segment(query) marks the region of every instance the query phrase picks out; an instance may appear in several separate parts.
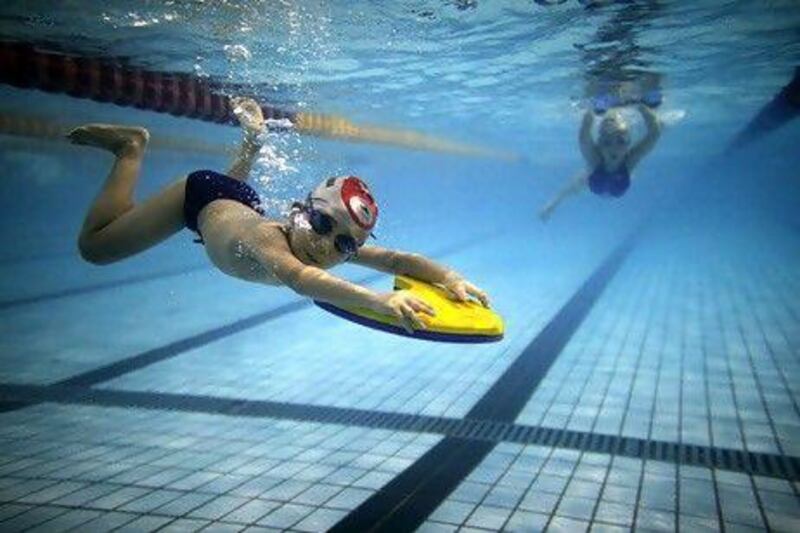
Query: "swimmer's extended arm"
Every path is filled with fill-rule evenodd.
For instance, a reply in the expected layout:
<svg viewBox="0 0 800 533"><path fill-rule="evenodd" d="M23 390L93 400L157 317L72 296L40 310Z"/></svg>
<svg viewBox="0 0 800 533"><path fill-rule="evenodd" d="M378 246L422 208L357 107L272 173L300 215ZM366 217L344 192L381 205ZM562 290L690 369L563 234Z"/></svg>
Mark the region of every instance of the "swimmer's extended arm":
<svg viewBox="0 0 800 533"><path fill-rule="evenodd" d="M398 251L375 246L364 246L359 249L357 254L350 262L366 266L384 272L409 276L430 283L443 283L449 275L457 275L455 272L419 254Z"/></svg>
<svg viewBox="0 0 800 533"><path fill-rule="evenodd" d="M299 294L314 299L331 303L339 307L348 306L364 307L385 315L394 316L407 331L424 328L424 324L415 313L434 314L433 309L425 302L406 291L379 294L361 286L329 274L322 269L304 264L293 255L277 248L267 239L255 242L255 248L250 250L250 254L268 273Z"/></svg>
<svg viewBox="0 0 800 533"><path fill-rule="evenodd" d="M581 172L578 176L569 181L558 193L555 197L542 207L539 213L540 218L544 221L548 220L557 207L568 197L578 194L586 188L588 176L586 172Z"/></svg>
<svg viewBox="0 0 800 533"><path fill-rule="evenodd" d="M238 152L226 175L239 180L246 180L252 168L253 163L262 145L259 136L264 130L265 124L260 107L254 100L247 98L232 98L231 103L234 107L234 111L243 129L243 139Z"/></svg>
<svg viewBox="0 0 800 533"><path fill-rule="evenodd" d="M629 172L651 151L660 137L661 127L657 115L648 107L639 103L637 107L644 121L647 131L643 139L632 148L627 158L627 163Z"/></svg>
<svg viewBox="0 0 800 533"><path fill-rule="evenodd" d="M339 306L356 306L374 309L378 294L364 287L332 275L317 267L306 265L296 259L290 263L275 263L274 273L277 278L287 286L299 294L315 299L332 303Z"/></svg>
<svg viewBox="0 0 800 533"><path fill-rule="evenodd" d="M581 152L590 168L594 168L600 164L601 158L591 134L594 119L592 111L587 111L584 115L580 129L579 136L579 143ZM557 207L568 197L578 194L586 187L588 176L586 172L582 172L571 180L558 192L556 196L541 208L539 212L539 217L544 221L548 220Z"/></svg>
<svg viewBox="0 0 800 533"><path fill-rule="evenodd" d="M351 262L370 267L384 272L407 276L430 283L439 284L447 288L456 299L464 301L472 296L488 307L489 301L488 296L484 292L467 281L457 272L433 261L420 254L397 251L375 246L362 246Z"/></svg>
<svg viewBox="0 0 800 533"><path fill-rule="evenodd" d="M594 114L590 111L586 111L583 118L579 132L579 144L581 152L589 167L594 168L599 164L601 158L595 143L592 137L592 128L594 121Z"/></svg>

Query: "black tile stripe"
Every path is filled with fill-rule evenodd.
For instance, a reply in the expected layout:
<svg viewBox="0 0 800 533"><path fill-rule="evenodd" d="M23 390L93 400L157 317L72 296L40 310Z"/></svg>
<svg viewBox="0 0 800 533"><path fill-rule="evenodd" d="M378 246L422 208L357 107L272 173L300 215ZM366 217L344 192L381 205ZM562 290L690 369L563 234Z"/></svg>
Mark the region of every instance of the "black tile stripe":
<svg viewBox="0 0 800 533"><path fill-rule="evenodd" d="M310 306L310 302L306 300L295 300L272 309L254 314L245 318L199 333L141 353L131 357L97 368L58 382L59 385L83 386L88 387L110 380L176 356L180 354L257 326L267 321L299 311ZM366 279L362 282L367 282L372 280Z"/></svg>
<svg viewBox="0 0 800 533"><path fill-rule="evenodd" d="M136 275L122 279L104 282L78 287L69 288L42 294L31 296L0 301L0 310L8 309L76 296L147 282L159 279L183 275L202 270L210 270L209 266L204 264L190 267L182 267L145 274Z"/></svg>
<svg viewBox="0 0 800 533"><path fill-rule="evenodd" d="M62 380L58 381L55 385L79 386L88 387L107 381L174 357L192 349L197 348L264 323L270 320L296 312L310 306L310 302L306 300L297 300L272 309L258 313L242 319L173 342ZM24 402L0 403L0 413L17 410L32 405Z"/></svg>
<svg viewBox="0 0 800 533"><path fill-rule="evenodd" d="M508 423L501 421L464 419L326 406L198 395L88 388L79 386L0 384L0 403L49 403L175 411L245 417L284 419L306 422L325 423L442 435L457 445L453 449L443 448L425 462L425 466L449 477L452 473L448 453L464 454L461 459L470 462L475 449L482 450L485 444L489 446L487 453L499 442L547 446L710 468L796 481L800 481L800 457L781 455L622 436Z"/></svg>
<svg viewBox="0 0 800 533"><path fill-rule="evenodd" d="M173 342L74 376L57 382L53 386L65 385L89 387L141 369L156 363L172 358L188 351L260 325L270 320L290 314L311 306L310 300L296 300L281 306L249 316L221 326ZM33 404L22 402L7 402L0 405L0 413L17 410ZM360 283L369 283L380 276L374 275L361 280Z"/></svg>
<svg viewBox="0 0 800 533"><path fill-rule="evenodd" d="M331 530L337 532L362 531L415 531L424 521L491 451L494 445L483 443L477 444L472 440L479 437L479 431L467 435L467 440L447 436L413 464L398 475L336 524ZM521 411L563 348L583 321L634 245L636 233L622 242L601 264L564 305L466 415L467 420L486 419L496 422L513 422Z"/></svg>

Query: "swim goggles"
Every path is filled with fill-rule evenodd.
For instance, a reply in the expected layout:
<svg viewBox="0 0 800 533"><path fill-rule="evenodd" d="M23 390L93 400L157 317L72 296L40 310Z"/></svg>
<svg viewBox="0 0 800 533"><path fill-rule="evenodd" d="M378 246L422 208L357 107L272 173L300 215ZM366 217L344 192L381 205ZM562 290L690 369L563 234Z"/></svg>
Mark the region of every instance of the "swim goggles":
<svg viewBox="0 0 800 533"><path fill-rule="evenodd" d="M302 209L308 216L309 223L313 231L317 234L323 236L327 236L332 232L335 221L331 216L323 212L312 207L310 198L304 203L295 202L294 207ZM359 245L355 238L348 234L341 233L335 236L333 241L335 250L340 253L349 257L355 255L359 247Z"/></svg>

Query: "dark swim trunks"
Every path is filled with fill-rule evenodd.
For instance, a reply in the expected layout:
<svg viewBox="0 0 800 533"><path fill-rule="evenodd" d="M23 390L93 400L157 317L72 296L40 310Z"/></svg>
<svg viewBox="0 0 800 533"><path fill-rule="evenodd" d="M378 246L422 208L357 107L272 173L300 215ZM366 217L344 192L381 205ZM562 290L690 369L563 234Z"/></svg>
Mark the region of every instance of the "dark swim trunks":
<svg viewBox="0 0 800 533"><path fill-rule="evenodd" d="M622 166L618 171L610 172L605 171L602 166L598 166L591 174L588 179L589 188L595 194L603 196L606 195L616 197L620 197L625 194L629 187L631 182L629 173L626 167Z"/></svg>
<svg viewBox="0 0 800 533"><path fill-rule="evenodd" d="M221 199L227 199L236 201L251 208L260 214L264 214L261 204L260 198L254 189L244 182L210 170L198 170L188 176L186 182L184 208L184 218L186 227L200 235L198 227L198 217L201 210L211 202Z"/></svg>

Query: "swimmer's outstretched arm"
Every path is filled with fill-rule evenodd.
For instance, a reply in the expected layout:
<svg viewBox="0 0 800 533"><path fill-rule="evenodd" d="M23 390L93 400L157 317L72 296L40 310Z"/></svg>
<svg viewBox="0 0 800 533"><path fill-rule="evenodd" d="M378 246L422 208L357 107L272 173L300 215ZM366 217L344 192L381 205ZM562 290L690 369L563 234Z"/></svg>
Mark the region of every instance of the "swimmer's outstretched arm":
<svg viewBox="0 0 800 533"><path fill-rule="evenodd" d="M486 293L466 280L457 272L433 261L420 254L397 251L375 246L362 246L351 262L370 267L384 272L408 276L425 282L439 284L446 288L457 300L464 301L468 300L470 296L475 298L488 308L489 300Z"/></svg>
<svg viewBox="0 0 800 533"><path fill-rule="evenodd" d="M408 332L424 328L424 324L416 314L421 313L433 315L435 310L427 303L406 291L400 291L385 293L377 293L358 285L332 275L319 268L302 263L291 253L279 251L266 239L249 250L250 254L270 276L277 279L300 295L334 304L338 306L350 306L365 307L378 313L395 317Z"/></svg>
<svg viewBox="0 0 800 533"><path fill-rule="evenodd" d="M627 159L628 170L632 171L635 166L652 150L660 137L661 130L661 126L657 116L650 108L640 103L637 108L642 117L646 127L646 133L642 140L640 141L631 149Z"/></svg>
<svg viewBox="0 0 800 533"><path fill-rule="evenodd" d="M594 114L591 110L587 110L584 115L582 120L578 138L580 150L589 168L596 168L601 162L601 156L592 136L592 129L594 122ZM556 196L541 208L539 212L539 217L544 221L548 220L557 207L566 199L571 196L576 195L586 188L587 184L588 173L582 172L572 179L559 191Z"/></svg>
<svg viewBox="0 0 800 533"><path fill-rule="evenodd" d="M570 181L559 191L555 197L542 207L539 213L540 218L544 221L548 220L557 207L566 199L571 196L576 195L583 191L587 186L588 175L584 170Z"/></svg>
<svg viewBox="0 0 800 533"><path fill-rule="evenodd" d="M243 181L247 180L254 161L260 150L262 143L259 136L265 130L265 122L259 105L253 100L249 98L239 98L233 97L230 102L234 107L234 112L238 119L243 130L243 139L238 152L227 172L228 176Z"/></svg>

